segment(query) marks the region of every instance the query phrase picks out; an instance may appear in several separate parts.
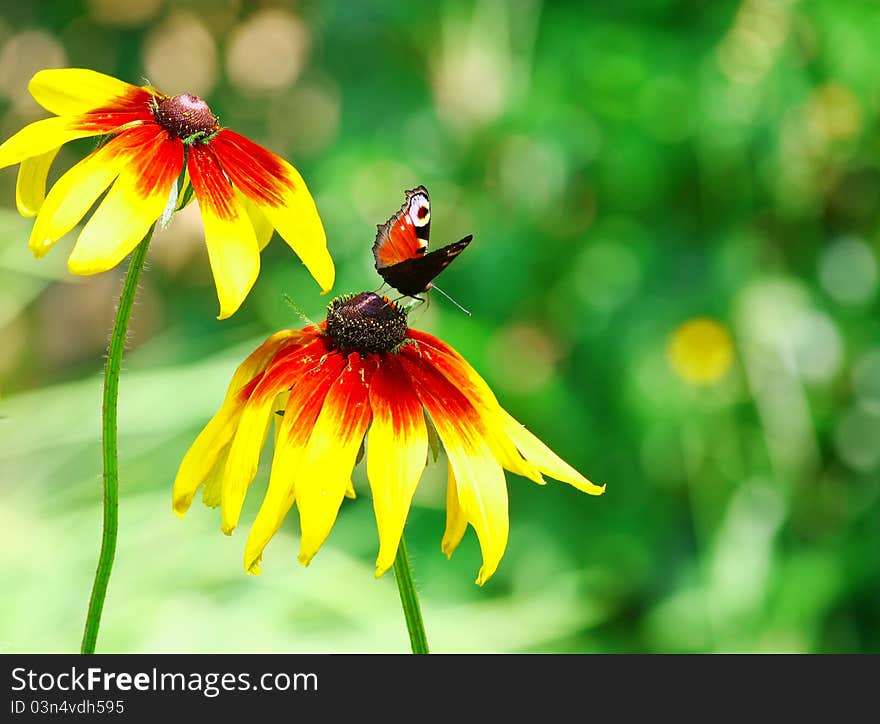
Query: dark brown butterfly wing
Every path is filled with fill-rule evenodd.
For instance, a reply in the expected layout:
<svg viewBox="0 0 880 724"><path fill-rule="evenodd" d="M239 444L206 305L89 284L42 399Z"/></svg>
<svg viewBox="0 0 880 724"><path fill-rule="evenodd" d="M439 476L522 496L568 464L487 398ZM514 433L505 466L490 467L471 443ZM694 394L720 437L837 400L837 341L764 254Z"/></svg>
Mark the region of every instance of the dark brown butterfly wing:
<svg viewBox="0 0 880 724"><path fill-rule="evenodd" d="M404 260L390 266L377 267L377 271L388 284L396 289L402 294L408 296L415 296L429 289L433 280L469 245L473 235L469 235L459 241L421 256Z"/></svg>

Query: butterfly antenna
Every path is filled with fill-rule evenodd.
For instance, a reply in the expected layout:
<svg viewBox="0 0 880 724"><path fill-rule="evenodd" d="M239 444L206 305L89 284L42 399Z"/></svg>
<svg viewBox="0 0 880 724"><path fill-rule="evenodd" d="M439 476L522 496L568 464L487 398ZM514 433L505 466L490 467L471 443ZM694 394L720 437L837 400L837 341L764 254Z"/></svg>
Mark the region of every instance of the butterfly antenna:
<svg viewBox="0 0 880 724"><path fill-rule="evenodd" d="M300 318L302 320L312 326L317 326L317 324L306 315L299 307L294 301L291 297L284 293L282 296L287 304L293 309Z"/></svg>
<svg viewBox="0 0 880 724"><path fill-rule="evenodd" d="M454 299L434 284L432 283L429 288L437 291L451 302L463 312L469 316L472 316L470 311L466 309Z"/></svg>

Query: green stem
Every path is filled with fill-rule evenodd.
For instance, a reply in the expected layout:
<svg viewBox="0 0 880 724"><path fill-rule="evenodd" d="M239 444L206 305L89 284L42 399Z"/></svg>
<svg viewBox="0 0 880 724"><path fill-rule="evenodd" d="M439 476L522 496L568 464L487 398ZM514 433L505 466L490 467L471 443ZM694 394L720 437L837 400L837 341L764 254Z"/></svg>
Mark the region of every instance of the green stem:
<svg viewBox="0 0 880 724"><path fill-rule="evenodd" d="M429 653L427 640L418 597L412 575L412 570L407 552L405 541L402 535L400 541L394 564L394 570L411 644L413 654L425 654Z"/></svg>
<svg viewBox="0 0 880 724"><path fill-rule="evenodd" d="M90 654L94 652L110 575L115 555L118 525L118 487L117 404L121 363L127 335L127 330L139 279L153 231L152 226L131 256L119 302L106 362L104 376L102 437L104 497L102 543L87 615L81 649L82 654Z"/></svg>

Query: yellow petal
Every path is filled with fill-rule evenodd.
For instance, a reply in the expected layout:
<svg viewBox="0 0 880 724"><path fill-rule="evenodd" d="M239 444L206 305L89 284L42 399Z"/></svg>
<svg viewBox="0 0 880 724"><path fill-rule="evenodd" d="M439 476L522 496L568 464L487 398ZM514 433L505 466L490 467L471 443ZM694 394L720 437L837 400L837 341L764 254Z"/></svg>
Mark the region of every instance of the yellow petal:
<svg viewBox="0 0 880 724"><path fill-rule="evenodd" d="M333 286L335 279L335 268L327 247L325 231L313 199L300 175L293 166L282 159L282 163L293 180L294 189L286 191L281 205L261 205L261 209L271 224L302 261L321 288L323 293L327 293Z"/></svg>
<svg viewBox="0 0 880 724"><path fill-rule="evenodd" d="M219 319L229 318L240 307L258 277L260 268L260 251L253 227L243 205L238 199L229 181L223 174L210 150L198 145L190 147L187 167L199 206L204 227L210 262L220 305Z"/></svg>
<svg viewBox="0 0 880 724"><path fill-rule="evenodd" d="M245 548L244 565L247 572L259 575L262 555L264 548L280 527L295 499L296 487L296 478L301 468L301 461L308 446L312 431L323 406L328 392L338 377L344 364L340 355L327 358L326 365L307 373L291 392L277 436L268 489L249 533Z"/></svg>
<svg viewBox="0 0 880 724"><path fill-rule="evenodd" d="M451 432L448 428L437 427L453 469L458 495L458 501L463 515L474 528L479 540L483 562L475 583L482 585L494 574L506 548L509 528L507 491L503 470L487 445L482 440L471 446L467 444L462 436Z"/></svg>
<svg viewBox="0 0 880 724"><path fill-rule="evenodd" d="M4 168L22 161L27 158L44 154L63 145L71 140L93 136L100 135L100 131L75 128L72 119L55 117L37 121L26 126L3 143L0 147L0 168Z"/></svg>
<svg viewBox="0 0 880 724"><path fill-rule="evenodd" d="M525 458L540 469L544 473L560 481L568 483L582 491L594 495L599 495L605 492L605 485L599 486L595 485L559 457L508 413L503 411L505 429L510 438Z"/></svg>
<svg viewBox="0 0 880 724"><path fill-rule="evenodd" d="M29 92L40 105L56 115L72 115L111 105L114 100L130 96L138 91L138 87L104 74L88 69L67 68L63 69L48 69L40 71L33 76L28 86Z"/></svg>
<svg viewBox="0 0 880 724"><path fill-rule="evenodd" d="M448 466L446 505L446 526L441 543L441 551L450 558L462 539L467 527L467 520L458 500L458 490L451 461Z"/></svg>
<svg viewBox="0 0 880 724"><path fill-rule="evenodd" d="M389 355L382 361L382 366L372 379L369 396L373 417L367 440L367 473L372 493L380 544L376 567L376 577L382 576L393 564L413 496L425 466L428 448L428 440L422 405L409 384L404 373L394 357Z"/></svg>
<svg viewBox="0 0 880 724"><path fill-rule="evenodd" d="M132 156L107 194L81 232L68 261L68 269L75 274L87 275L105 271L117 265L142 241L149 229L162 214L167 205L171 188L178 178L183 165L183 149L179 140L166 138L165 134L157 135L153 129L143 127L130 132L133 137L147 139L145 143L136 145L137 153Z"/></svg>
<svg viewBox="0 0 880 724"><path fill-rule="evenodd" d="M223 171L237 189L262 210L269 222L296 253L325 292L332 287L335 276L333 262L327 250L325 232L313 200L302 178L295 168L282 158L237 133L224 129L212 140L210 145L223 167Z"/></svg>
<svg viewBox="0 0 880 724"><path fill-rule="evenodd" d="M237 191L236 195L243 206L253 227L258 246L261 252L266 247L271 239L274 229L266 216L258 206L252 202L243 194Z"/></svg>
<svg viewBox="0 0 880 724"><path fill-rule="evenodd" d="M331 387L314 427L307 448L295 477L295 487L301 527L300 563L307 566L328 535L335 521L351 475L357 453L369 423L371 414L368 399L369 378L375 367L369 359L362 360L356 352L349 357L348 365Z"/></svg>
<svg viewBox="0 0 880 724"><path fill-rule="evenodd" d="M59 178L50 190L38 213L29 241L30 250L38 257L44 256L53 244L80 222L95 202L119 174L120 170L130 159L125 151L126 139L120 135L75 165Z"/></svg>
<svg viewBox="0 0 880 724"><path fill-rule="evenodd" d="M442 442L453 470L461 512L477 533L484 562L476 580L480 586L494 573L506 548L508 533L507 493L503 470L490 446L485 419L466 397L438 372L424 355L424 351L414 352L405 348L398 356L433 423Z"/></svg>
<svg viewBox="0 0 880 724"><path fill-rule="evenodd" d="M278 393L282 388L272 381L267 384L261 382L253 392L240 417L230 450L222 481L222 531L229 536L237 525L248 488L256 475L260 456L276 406L275 401Z"/></svg>
<svg viewBox="0 0 880 724"><path fill-rule="evenodd" d="M49 170L60 148L55 148L37 156L23 159L20 165L16 186L16 204L18 211L22 216L29 217L36 216L45 198L46 192L46 183Z"/></svg>
<svg viewBox="0 0 880 724"><path fill-rule="evenodd" d="M222 449L210 471L205 477L202 490L202 500L205 505L211 508L215 508L220 506L222 501L222 489L223 477L228 457L229 448L228 445Z"/></svg>
<svg viewBox="0 0 880 724"><path fill-rule="evenodd" d="M224 405L214 416L200 433L183 458L173 485L172 506L175 513L181 518L187 512L198 489L212 473L221 456L225 461L225 452L233 436L243 402L236 405Z"/></svg>
<svg viewBox="0 0 880 724"><path fill-rule="evenodd" d="M184 457L174 482L173 499L173 509L181 517L189 507L197 490L218 464L219 457L231 442L240 413L251 392L246 386L262 372L281 347L289 344L295 346L304 341L302 334L293 330L285 330L272 335L239 365L233 376L220 409L200 434Z"/></svg>
<svg viewBox="0 0 880 724"><path fill-rule="evenodd" d="M493 392L486 382L466 360L453 349L435 337L412 329L409 336L417 341L419 353L423 359L444 376L458 391L462 393L477 411L486 429L486 439L502 466L510 471L528 478L541 485L545 484L539 470L521 455L511 441L506 432L503 412Z"/></svg>

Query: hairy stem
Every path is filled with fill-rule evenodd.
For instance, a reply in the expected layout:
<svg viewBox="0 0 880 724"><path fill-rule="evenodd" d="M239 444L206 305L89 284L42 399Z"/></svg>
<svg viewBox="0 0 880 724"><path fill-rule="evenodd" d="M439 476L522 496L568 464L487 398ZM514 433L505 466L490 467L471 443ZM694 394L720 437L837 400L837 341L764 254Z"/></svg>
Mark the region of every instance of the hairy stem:
<svg viewBox="0 0 880 724"><path fill-rule="evenodd" d="M153 231L153 226L132 254L124 281L108 351L104 374L102 438L104 501L102 542L82 640L81 652L85 654L94 653L110 575L115 556L118 526L118 489L117 403L120 373L128 326L140 276Z"/></svg>
<svg viewBox="0 0 880 724"><path fill-rule="evenodd" d="M400 541L394 564L394 570L411 644L413 654L428 654L429 650L418 598L412 574L412 570L404 538L402 535Z"/></svg>

